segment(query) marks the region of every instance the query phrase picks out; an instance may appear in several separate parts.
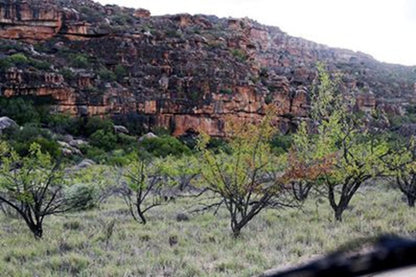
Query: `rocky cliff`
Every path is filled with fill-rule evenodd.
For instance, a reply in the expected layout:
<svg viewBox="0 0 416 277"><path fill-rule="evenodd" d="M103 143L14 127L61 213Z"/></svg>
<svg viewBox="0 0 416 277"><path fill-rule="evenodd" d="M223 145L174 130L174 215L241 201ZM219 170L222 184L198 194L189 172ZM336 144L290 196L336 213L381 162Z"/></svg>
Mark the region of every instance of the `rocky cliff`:
<svg viewBox="0 0 416 277"><path fill-rule="evenodd" d="M341 73L345 85L345 92L356 98L356 109L368 111L376 108L399 114L404 112L404 107L412 105L416 95L416 81L414 68L380 63L366 54L332 48L288 35L276 27L265 26L248 19L225 19L212 16L183 14L168 16L150 16L150 12L142 9L136 10L111 5L103 6L88 0L0 0L0 93L6 97L26 96L49 99L55 110L78 116L106 115L118 118L124 117L136 120L145 130L157 127L169 128L175 136L201 129L215 136L224 136L224 120L246 120L255 121L261 118L267 104L276 105L278 112L277 119L280 129L284 132L292 128L308 113L310 88L316 77L316 62L323 61L332 73Z"/></svg>

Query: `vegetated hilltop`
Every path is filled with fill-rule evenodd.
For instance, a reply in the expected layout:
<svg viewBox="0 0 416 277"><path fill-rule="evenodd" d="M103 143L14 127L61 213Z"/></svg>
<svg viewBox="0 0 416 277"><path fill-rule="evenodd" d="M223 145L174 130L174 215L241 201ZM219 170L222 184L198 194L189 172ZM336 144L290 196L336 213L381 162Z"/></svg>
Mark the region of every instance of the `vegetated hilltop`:
<svg viewBox="0 0 416 277"><path fill-rule="evenodd" d="M52 103L55 110L80 116L107 115L118 118L125 117L136 120L145 132L153 127L169 128L175 136L201 129L214 136L224 136L224 118L235 120L259 120L264 114L265 104L274 103L278 108L278 120L280 129L284 132L296 126L300 118L307 116L310 88L316 77L316 62L323 61L332 73L341 73L346 89L356 100L356 109L367 112L377 107L380 111L396 115L403 115L416 99L415 68L381 63L363 53L329 47L288 35L276 27L265 26L249 19L226 19L213 16L184 14L161 16L151 16L149 11L141 9L137 10L110 5L103 6L90 0L0 0L0 89L3 96L36 96L34 100L44 98Z"/></svg>

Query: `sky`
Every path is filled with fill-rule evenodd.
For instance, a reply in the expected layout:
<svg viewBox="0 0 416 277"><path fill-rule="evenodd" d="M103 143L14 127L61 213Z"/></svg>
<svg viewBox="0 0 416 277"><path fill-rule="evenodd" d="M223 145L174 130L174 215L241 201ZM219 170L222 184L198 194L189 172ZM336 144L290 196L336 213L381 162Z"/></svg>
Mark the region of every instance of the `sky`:
<svg viewBox="0 0 416 277"><path fill-rule="evenodd" d="M120 6L148 9L154 15L158 15L182 13L215 15L219 17L248 17L254 19L263 24L280 27L282 31L292 36L300 37L330 46L360 51L371 55L378 60L384 62L416 66L416 0L97 0L103 4L116 4Z"/></svg>

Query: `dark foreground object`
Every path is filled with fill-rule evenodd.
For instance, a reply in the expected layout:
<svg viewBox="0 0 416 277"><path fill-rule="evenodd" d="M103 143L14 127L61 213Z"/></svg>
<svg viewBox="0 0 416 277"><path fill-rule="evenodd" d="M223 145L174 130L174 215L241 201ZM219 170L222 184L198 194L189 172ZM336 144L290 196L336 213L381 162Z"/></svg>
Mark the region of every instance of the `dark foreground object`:
<svg viewBox="0 0 416 277"><path fill-rule="evenodd" d="M371 243L371 238L367 241L358 241L342 248L345 250L339 250L327 256L309 263L305 265L284 270L274 270L264 273L261 277L330 277L335 277L360 276L368 274L381 272L394 269L401 268L416 264L416 241L412 240L404 239L392 236L383 236Z"/></svg>

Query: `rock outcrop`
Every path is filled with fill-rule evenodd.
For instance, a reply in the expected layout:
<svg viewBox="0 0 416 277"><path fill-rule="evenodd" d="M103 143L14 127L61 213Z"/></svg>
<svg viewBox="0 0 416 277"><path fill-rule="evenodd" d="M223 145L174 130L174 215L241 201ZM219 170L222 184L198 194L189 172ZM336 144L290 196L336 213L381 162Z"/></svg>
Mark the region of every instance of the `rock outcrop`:
<svg viewBox="0 0 416 277"><path fill-rule="evenodd" d="M55 111L68 113L75 116L108 116L133 119L147 132L157 127L169 128L174 135L203 130L214 136L224 136L224 120L237 120L257 121L262 118L266 106L270 104L277 107L279 128L284 132L293 128L300 120L308 115L311 86L316 78L316 63L320 61L326 63L330 72L342 74L346 92L356 98L357 109L363 111L380 108L394 112L402 111L404 106L414 104L416 93L414 68L380 63L366 54L340 49L335 49L299 38L289 36L276 27L265 26L248 19L221 19L214 16L180 14L171 16L150 16L150 12L142 9L136 10L110 5L103 6L89 0L0 0L0 57L8 62L0 63L0 94L5 97L30 96L50 99ZM28 59L15 59L18 53L23 55Z"/></svg>

